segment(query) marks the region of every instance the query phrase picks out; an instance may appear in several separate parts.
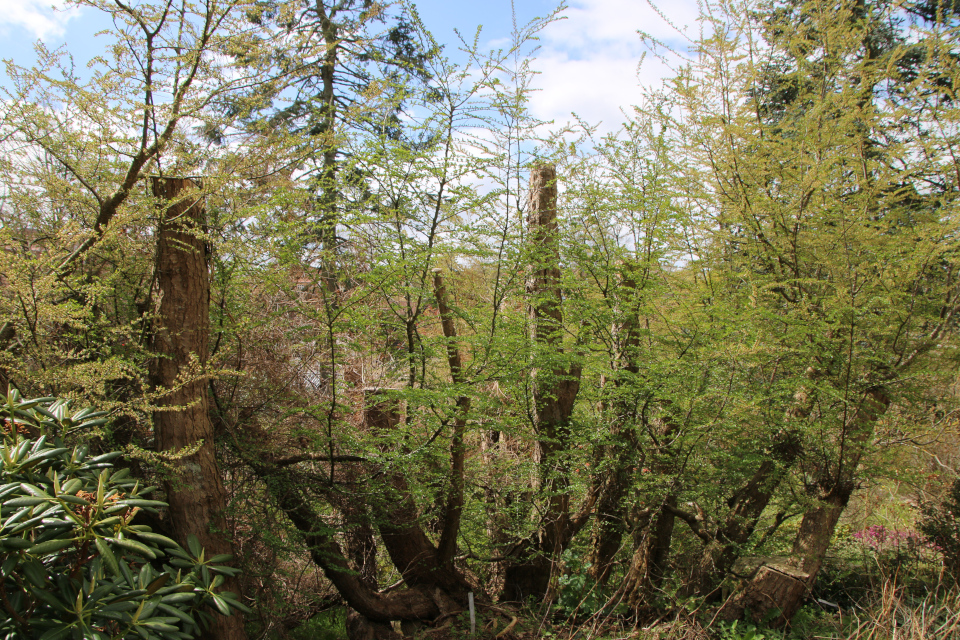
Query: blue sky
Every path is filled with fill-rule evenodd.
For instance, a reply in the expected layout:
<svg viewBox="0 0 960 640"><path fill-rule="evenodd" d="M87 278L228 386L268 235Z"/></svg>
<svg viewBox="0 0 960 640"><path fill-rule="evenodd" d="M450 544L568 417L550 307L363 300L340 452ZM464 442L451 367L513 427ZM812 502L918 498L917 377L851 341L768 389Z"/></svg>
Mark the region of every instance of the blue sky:
<svg viewBox="0 0 960 640"><path fill-rule="evenodd" d="M560 123L570 121L572 111L591 124L603 122L602 131L614 130L621 119L620 110L640 101L640 82L655 86L668 71L649 55L638 71L638 64L645 49L636 31L642 30L683 49L686 40L673 27L696 29L697 0L660 0L656 8L647 0L570 0L563 19L553 23L540 34L541 49L533 66L540 73L535 82L539 90L532 99L531 108L535 116ZM0 58L30 64L34 44L39 38L49 49L65 45L80 64L99 50L93 34L111 25L92 9L71 7L65 0L0 0ZM555 0L419 0L415 3L425 25L448 50L457 47L455 28L471 39L478 25L483 25L481 43L491 49L507 44L515 15L521 25L556 8Z"/></svg>

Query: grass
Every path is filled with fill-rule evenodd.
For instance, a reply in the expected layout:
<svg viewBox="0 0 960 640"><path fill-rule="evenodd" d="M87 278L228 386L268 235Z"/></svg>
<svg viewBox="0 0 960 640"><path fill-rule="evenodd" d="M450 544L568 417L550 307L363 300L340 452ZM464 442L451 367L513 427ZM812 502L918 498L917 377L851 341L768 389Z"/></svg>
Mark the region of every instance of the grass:
<svg viewBox="0 0 960 640"><path fill-rule="evenodd" d="M347 640L346 621L346 608L335 608L321 612L292 631L289 636L294 640Z"/></svg>

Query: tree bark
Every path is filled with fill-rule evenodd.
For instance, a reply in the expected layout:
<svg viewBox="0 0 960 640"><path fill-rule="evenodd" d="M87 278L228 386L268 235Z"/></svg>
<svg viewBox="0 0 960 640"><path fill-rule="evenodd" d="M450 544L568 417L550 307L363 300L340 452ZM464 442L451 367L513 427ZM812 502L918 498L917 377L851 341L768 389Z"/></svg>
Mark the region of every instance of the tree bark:
<svg viewBox="0 0 960 640"><path fill-rule="evenodd" d="M585 520L571 518L569 488L570 469L565 454L569 446L569 423L580 384L580 365L563 363L563 324L556 176L554 165L544 164L534 168L531 175L528 227L533 266L527 284L531 337L538 361L555 360L551 365L535 364L532 371L532 421L535 434L534 458L539 468L539 492L547 498L543 518L531 540L526 544L515 547L516 560L506 567L503 599L510 601L523 601L530 597L540 599L547 597L551 577L556 560Z"/></svg>
<svg viewBox="0 0 960 640"><path fill-rule="evenodd" d="M9 322L5 322L0 328L0 351L6 350L16 335L16 330L13 324ZM0 365L0 393L4 393L4 398L9 392L9 376L5 368Z"/></svg>
<svg viewBox="0 0 960 640"><path fill-rule="evenodd" d="M623 537L627 531L624 502L629 484L630 474L626 466L617 460L614 467L603 472L598 479L598 498L596 508L596 518L592 535L590 553L588 557L591 577L603 586L608 582L613 566L613 560L623 543Z"/></svg>
<svg viewBox="0 0 960 640"><path fill-rule="evenodd" d="M742 548L752 535L762 514L772 499L786 471L795 465L802 451L797 422L809 418L817 399L814 383L823 374L810 366L804 374L807 381L798 388L793 397L793 403L784 413L784 428L776 435L765 460L760 465L748 482L734 493L728 501L729 510L718 527L710 535L700 559L682 592L686 596L697 596L709 598L717 595L721 582L726 578L741 554ZM764 576L765 584L776 576Z"/></svg>
<svg viewBox="0 0 960 640"><path fill-rule="evenodd" d="M825 557L840 517L856 487L856 470L876 424L893 402L882 384L867 390L844 426L839 449L839 459L821 466L816 473L816 481L811 490L816 491L817 505L805 513L794 541L791 564L796 571L778 571L762 567L740 593L722 609L723 616L729 619L741 616L748 607L757 619L767 620L776 612L775 624L783 625L789 622L802 604L804 596L813 585Z"/></svg>
<svg viewBox="0 0 960 640"><path fill-rule="evenodd" d="M641 344L639 332L640 319L637 304L638 290L633 264L625 264L621 274L620 301L622 320L614 332L621 344L614 363L615 373L612 381L614 397L609 404L610 426L612 443L598 449L593 482L598 496L589 557L591 577L603 586L607 583L613 566L613 559L622 546L623 538L627 531L627 508L625 501L633 468L643 466L643 452L633 430L636 419L638 391L629 385L640 371L638 359Z"/></svg>
<svg viewBox="0 0 960 640"><path fill-rule="evenodd" d="M189 535L195 535L209 556L233 551L225 520L226 496L215 454L213 425L209 416L206 368L210 330L209 315L210 288L206 246L202 237L205 212L202 199L192 191L202 188L199 180L153 177L151 187L163 210L157 240L157 268L160 299L152 345L158 355L152 367L152 381L157 390L167 390L156 404L161 408L153 413L156 448L171 454L188 448L196 451L173 460L174 474L164 481L170 523L178 542L185 545ZM236 613L228 617L215 615L212 628L205 637L221 640L242 640L246 637L241 614ZM227 589L236 590L236 582L230 579Z"/></svg>
<svg viewBox="0 0 960 640"><path fill-rule="evenodd" d="M473 589L451 563L443 561L438 550L426 535L420 523L420 515L404 473L396 469L387 470L390 494L378 504L371 505L376 517L382 540L392 562L408 585L438 588L447 597L452 597L462 607L466 600L466 593ZM365 389L364 421L371 431L382 432L394 429L400 422L399 402L386 389Z"/></svg>
<svg viewBox="0 0 960 640"><path fill-rule="evenodd" d="M649 524L637 528L634 534L634 551L623 582L617 592L632 610L636 611L649 604L661 587L670 555L673 534L676 518L669 508L676 505L676 497L669 492L661 504L650 516Z"/></svg>
<svg viewBox="0 0 960 640"><path fill-rule="evenodd" d="M707 543L688 583L682 593L687 596L712 597L718 593L720 583L729 573L740 556L743 548L752 535L763 512L769 504L787 469L794 465L800 453L800 445L797 435L792 431L784 431L773 446L770 458L763 461L748 482L728 500L729 511L713 535L713 540ZM788 418L801 417L794 412L788 412Z"/></svg>
<svg viewBox="0 0 960 640"><path fill-rule="evenodd" d="M451 564L456 554L457 544L464 501L465 454L464 438L467 417L471 406L471 400L468 395L462 394L456 398L456 410L450 447L451 463L449 486L441 535L438 544L438 551L441 563L445 565ZM448 302L446 288L440 270L434 269L434 288L444 336L447 342L448 365L453 383L462 388L466 382L460 352L456 342L457 334L453 314Z"/></svg>

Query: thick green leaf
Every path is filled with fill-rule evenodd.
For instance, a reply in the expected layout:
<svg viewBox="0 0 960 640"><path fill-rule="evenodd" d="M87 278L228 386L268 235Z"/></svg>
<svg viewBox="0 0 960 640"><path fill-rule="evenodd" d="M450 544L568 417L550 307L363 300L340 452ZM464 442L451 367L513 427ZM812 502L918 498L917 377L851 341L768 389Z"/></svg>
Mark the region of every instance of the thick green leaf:
<svg viewBox="0 0 960 640"><path fill-rule="evenodd" d="M111 571L118 577L123 577L120 570L116 557L108 544L103 539L98 537L95 541L95 544L100 555L106 562Z"/></svg>
<svg viewBox="0 0 960 640"><path fill-rule="evenodd" d="M10 537L0 540L0 544L7 548L19 550L20 549L29 549L33 544L31 541L20 537Z"/></svg>
<svg viewBox="0 0 960 640"><path fill-rule="evenodd" d="M147 594L152 595L156 593L160 589L169 581L170 577L170 573L164 573L157 578L152 581L146 588Z"/></svg>
<svg viewBox="0 0 960 640"><path fill-rule="evenodd" d="M110 542L114 543L119 546L149 558L150 559L156 559L157 556L155 551L143 544L134 540L118 538L109 538Z"/></svg>
<svg viewBox="0 0 960 640"><path fill-rule="evenodd" d="M34 559L29 559L21 564L22 573L32 585L38 588L42 589L46 588L47 573L41 563Z"/></svg>
<svg viewBox="0 0 960 640"><path fill-rule="evenodd" d="M217 609L222 615L229 616L231 613L230 607L225 600L224 600L214 593L210 598Z"/></svg>
<svg viewBox="0 0 960 640"><path fill-rule="evenodd" d="M133 532L138 538L159 545L169 547L178 547L176 542L165 536L148 531L140 531L134 530Z"/></svg>
<svg viewBox="0 0 960 640"><path fill-rule="evenodd" d="M10 507L33 506L47 502L47 499L42 497L20 497L18 498L11 499L3 503L3 507Z"/></svg>
<svg viewBox="0 0 960 640"><path fill-rule="evenodd" d="M189 534L187 538L187 544L191 554L195 557L200 557L202 552L202 548L197 537L193 534Z"/></svg>
<svg viewBox="0 0 960 640"><path fill-rule="evenodd" d="M72 539L65 539L57 538L36 544L28 549L27 552L32 555L44 555L73 546L74 543Z"/></svg>

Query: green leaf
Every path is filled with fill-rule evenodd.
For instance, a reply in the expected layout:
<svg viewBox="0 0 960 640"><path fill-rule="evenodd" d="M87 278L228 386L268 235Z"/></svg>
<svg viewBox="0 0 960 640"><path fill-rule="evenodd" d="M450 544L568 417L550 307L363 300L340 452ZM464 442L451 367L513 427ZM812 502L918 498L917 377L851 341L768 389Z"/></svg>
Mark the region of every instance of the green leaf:
<svg viewBox="0 0 960 640"><path fill-rule="evenodd" d="M197 593L191 589L187 592L178 592L169 594L162 597L162 602L170 604L178 603L191 602L197 598Z"/></svg>
<svg viewBox="0 0 960 640"><path fill-rule="evenodd" d="M41 600L50 606L60 611L68 611L72 610L68 607L45 588L29 589L31 595Z"/></svg>
<svg viewBox="0 0 960 640"><path fill-rule="evenodd" d="M46 588L46 584L47 574L42 564L33 558L21 564L23 574L31 584L40 589Z"/></svg>
<svg viewBox="0 0 960 640"><path fill-rule="evenodd" d="M147 531L135 531L131 531L139 538L158 545L169 547L179 547L175 541L165 536L155 533Z"/></svg>
<svg viewBox="0 0 960 640"><path fill-rule="evenodd" d="M199 558L203 551L198 539L194 534L189 534L187 538L187 544L191 554L195 557Z"/></svg>
<svg viewBox="0 0 960 640"><path fill-rule="evenodd" d="M142 499L134 498L136 499L125 499L115 502L119 506L130 507L153 508L163 508L168 506L166 502L162 501Z"/></svg>
<svg viewBox="0 0 960 640"><path fill-rule="evenodd" d="M170 577L170 573L163 573L157 578L152 581L146 588L147 594L152 595L156 593L160 589L169 581Z"/></svg>
<svg viewBox="0 0 960 640"><path fill-rule="evenodd" d="M156 559L157 556L155 551L143 544L134 540L118 538L109 538L109 540L119 546L144 556L150 559Z"/></svg>
<svg viewBox="0 0 960 640"><path fill-rule="evenodd" d="M11 537L0 540L0 542L4 547L18 550L30 548L33 544L31 541L20 537Z"/></svg>
<svg viewBox="0 0 960 640"><path fill-rule="evenodd" d="M210 598L213 602L213 603L221 614L227 616L231 615L230 607L227 602L217 595L213 594Z"/></svg>
<svg viewBox="0 0 960 640"><path fill-rule="evenodd" d="M83 487L82 481L78 478L71 478L64 483L61 490L63 494L75 494Z"/></svg>
<svg viewBox="0 0 960 640"><path fill-rule="evenodd" d="M250 608L239 602L236 595L232 592L228 591L224 591L217 594L226 601L227 601L231 608L237 609L245 613L253 613Z"/></svg>
<svg viewBox="0 0 960 640"><path fill-rule="evenodd" d="M100 555L107 563L112 572L118 577L123 578L116 558L110 547L103 538L95 538L95 544Z"/></svg>
<svg viewBox="0 0 960 640"><path fill-rule="evenodd" d="M44 518L42 514L29 519L24 522L19 523L8 531L8 535L12 535L32 528L36 525L41 523Z"/></svg>
<svg viewBox="0 0 960 640"><path fill-rule="evenodd" d="M5 577L11 574L19 562L20 557L17 553L6 557L0 565L0 577Z"/></svg>
<svg viewBox="0 0 960 640"><path fill-rule="evenodd" d="M72 504L80 506L91 506L89 502L85 500L74 495L61 494L58 497L61 501Z"/></svg>
<svg viewBox="0 0 960 640"><path fill-rule="evenodd" d="M59 640L69 634L72 627L72 625L64 625L62 626L55 627L49 630L40 637L39 640Z"/></svg>
<svg viewBox="0 0 960 640"><path fill-rule="evenodd" d="M47 554L64 549L73 545L73 539L54 539L39 543L29 548L27 552L32 555L40 555Z"/></svg>
<svg viewBox="0 0 960 640"><path fill-rule="evenodd" d="M158 610L178 618L183 622L192 625L196 624L195 620L186 612L171 606L163 602L158 605Z"/></svg>
<svg viewBox="0 0 960 640"><path fill-rule="evenodd" d="M27 493L33 496L43 498L50 501L53 497L43 490L31 484L25 483L21 483L21 488Z"/></svg>
<svg viewBox="0 0 960 640"><path fill-rule="evenodd" d="M147 620L141 621L138 624L151 629L160 631L171 632L179 631L178 628L167 623L154 620Z"/></svg>
<svg viewBox="0 0 960 640"><path fill-rule="evenodd" d="M3 503L3 507L10 507L33 506L47 502L47 499L40 497L22 497L9 500Z"/></svg>
<svg viewBox="0 0 960 640"><path fill-rule="evenodd" d="M99 464L111 461L121 456L122 452L118 451L114 451L97 456L88 461L88 464Z"/></svg>
<svg viewBox="0 0 960 640"><path fill-rule="evenodd" d="M67 448L56 448L58 449L45 450L39 453L32 455L23 462L23 467L28 468L36 465L46 460L58 457L58 456L69 451Z"/></svg>

